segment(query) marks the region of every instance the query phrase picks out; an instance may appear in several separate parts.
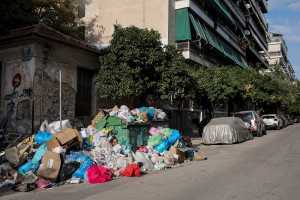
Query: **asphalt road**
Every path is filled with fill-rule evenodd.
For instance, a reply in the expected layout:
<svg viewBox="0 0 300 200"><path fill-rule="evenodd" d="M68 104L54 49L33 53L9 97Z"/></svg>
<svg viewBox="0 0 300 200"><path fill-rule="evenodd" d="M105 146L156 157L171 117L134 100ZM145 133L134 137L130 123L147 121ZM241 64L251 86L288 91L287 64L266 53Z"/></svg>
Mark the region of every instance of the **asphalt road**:
<svg viewBox="0 0 300 200"><path fill-rule="evenodd" d="M205 161L196 161L185 163L182 167L153 172L143 176L134 178L123 178L100 184L87 184L89 183L66 185L54 188L50 190L36 191L26 193L18 192L11 193L10 189L5 190L1 190L0 199L30 200L59 199L69 200L82 199L92 200L97 199L105 200L107 199L120 200L124 199L129 200L142 200L146 199L157 200L163 200L167 199L176 200L190 199L213 200L250 200L254 199L273 200L296 200L300 199L300 124L296 124L281 130L269 130L267 135L260 138L256 137L253 140L233 145L223 145L199 146L209 159Z"/></svg>

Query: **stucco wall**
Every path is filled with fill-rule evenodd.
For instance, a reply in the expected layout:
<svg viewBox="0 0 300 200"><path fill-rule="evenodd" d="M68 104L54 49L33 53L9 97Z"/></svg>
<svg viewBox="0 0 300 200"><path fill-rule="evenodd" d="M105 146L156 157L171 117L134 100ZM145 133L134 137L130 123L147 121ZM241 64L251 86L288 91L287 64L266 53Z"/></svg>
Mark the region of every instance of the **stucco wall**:
<svg viewBox="0 0 300 200"><path fill-rule="evenodd" d="M8 124L10 132L31 133L32 121L32 114L35 128L40 126L40 122L46 119L50 122L52 121L59 120L59 71L62 71L62 119L69 119L75 116L75 104L77 85L77 67L97 71L99 67L99 56L93 53L58 43L51 42L47 42L47 46L49 50L47 62L44 65L44 55L42 50L45 45L43 42L34 42L30 43L17 45L0 50L0 61L2 62L3 74L1 78L2 93L1 102L1 110L7 113L8 106L12 101L14 104L13 111ZM31 47L30 61L22 61L22 49L25 47ZM12 79L17 74L21 74L21 83L15 90L12 84ZM96 110L96 103L97 99L96 96L92 102L92 110ZM43 84L42 81L42 71L43 73Z"/></svg>
<svg viewBox="0 0 300 200"><path fill-rule="evenodd" d="M118 25L124 28L133 25L140 28L145 28L157 30L161 35L163 44L174 43L175 21L175 6L174 0L153 0L149 1L145 0L126 0L122 1L116 0L100 0L102 1L92 0L85 4L85 16L84 20L87 24L86 29L86 39L89 43L106 46L112 38L112 35L114 31L114 25ZM172 23L169 23L170 20L174 20Z"/></svg>

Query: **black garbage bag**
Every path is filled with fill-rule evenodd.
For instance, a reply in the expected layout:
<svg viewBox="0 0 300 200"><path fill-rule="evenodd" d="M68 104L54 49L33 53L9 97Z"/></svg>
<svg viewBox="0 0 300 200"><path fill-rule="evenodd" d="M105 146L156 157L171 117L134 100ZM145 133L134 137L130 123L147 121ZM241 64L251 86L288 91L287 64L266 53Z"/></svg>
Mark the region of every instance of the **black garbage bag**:
<svg viewBox="0 0 300 200"><path fill-rule="evenodd" d="M68 163L64 163L62 166L60 171L58 180L61 181L59 182L65 181L71 178L73 173L80 167L80 163L76 161L75 161Z"/></svg>

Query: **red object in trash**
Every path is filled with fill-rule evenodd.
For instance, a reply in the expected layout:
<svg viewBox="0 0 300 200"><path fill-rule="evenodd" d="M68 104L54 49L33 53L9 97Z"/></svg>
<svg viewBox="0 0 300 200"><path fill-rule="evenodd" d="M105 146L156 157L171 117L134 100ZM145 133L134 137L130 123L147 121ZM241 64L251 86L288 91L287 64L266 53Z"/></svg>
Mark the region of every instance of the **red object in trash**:
<svg viewBox="0 0 300 200"><path fill-rule="evenodd" d="M123 175L127 177L136 176L140 176L140 167L136 164L132 164L128 166L125 168L125 169L122 173Z"/></svg>
<svg viewBox="0 0 300 200"><path fill-rule="evenodd" d="M107 182L111 180L111 177L113 169L109 168L106 168L101 165L97 166L98 165L93 165L93 167L89 167L87 170L87 175L89 183L95 184L93 183L102 183Z"/></svg>

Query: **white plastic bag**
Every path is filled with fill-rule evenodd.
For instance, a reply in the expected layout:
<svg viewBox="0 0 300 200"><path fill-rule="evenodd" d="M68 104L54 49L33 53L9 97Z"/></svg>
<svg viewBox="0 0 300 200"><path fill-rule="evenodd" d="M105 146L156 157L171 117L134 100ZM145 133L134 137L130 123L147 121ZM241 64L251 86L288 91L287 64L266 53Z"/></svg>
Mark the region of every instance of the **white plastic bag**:
<svg viewBox="0 0 300 200"><path fill-rule="evenodd" d="M46 132L53 134L54 134L60 131L61 130L60 127L60 121L55 121L50 123L49 123L47 127L46 125ZM69 120L62 120L62 129L67 128L72 128L72 126Z"/></svg>
<svg viewBox="0 0 300 200"><path fill-rule="evenodd" d="M146 170L150 170L154 168L153 164L149 158L148 159L148 154L146 154L137 150L135 154L133 152L132 155L135 161L135 163L142 162L143 164L142 168L144 168Z"/></svg>

